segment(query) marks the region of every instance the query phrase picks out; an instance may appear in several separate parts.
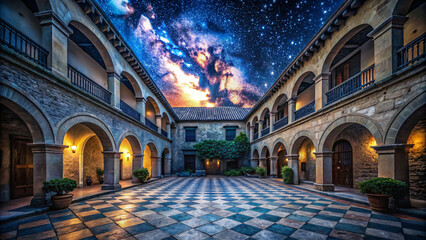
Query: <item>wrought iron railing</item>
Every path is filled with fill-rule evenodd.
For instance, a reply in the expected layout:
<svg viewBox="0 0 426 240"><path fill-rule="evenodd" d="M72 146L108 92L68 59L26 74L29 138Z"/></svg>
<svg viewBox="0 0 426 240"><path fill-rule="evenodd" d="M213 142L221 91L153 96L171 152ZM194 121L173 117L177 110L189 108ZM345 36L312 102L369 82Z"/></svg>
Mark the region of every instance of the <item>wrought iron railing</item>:
<svg viewBox="0 0 426 240"><path fill-rule="evenodd" d="M417 61L426 56L425 47L426 32L419 37L402 47L397 51L398 59L398 69L401 69Z"/></svg>
<svg viewBox="0 0 426 240"><path fill-rule="evenodd" d="M273 131L277 130L277 129L281 128L286 125L288 124L288 116L287 116L283 118L273 124Z"/></svg>
<svg viewBox="0 0 426 240"><path fill-rule="evenodd" d="M138 121L140 121L140 113L138 111L131 107L127 104L124 101L120 100L120 108L124 113L137 120Z"/></svg>
<svg viewBox="0 0 426 240"><path fill-rule="evenodd" d="M262 136L264 136L270 133L270 128L268 125L268 127L262 130L261 132Z"/></svg>
<svg viewBox="0 0 426 240"><path fill-rule="evenodd" d="M68 77L72 84L85 91L96 97L109 104L111 103L111 92L110 92L106 89L75 69L74 67L68 66Z"/></svg>
<svg viewBox="0 0 426 240"><path fill-rule="evenodd" d="M312 102L299 109L296 111L295 112L295 118L296 120L308 115L311 113L315 112L315 101L312 101Z"/></svg>
<svg viewBox="0 0 426 240"><path fill-rule="evenodd" d="M161 128L161 133L164 137L168 137L168 132L167 132L162 129Z"/></svg>
<svg viewBox="0 0 426 240"><path fill-rule="evenodd" d="M145 125L149 128L155 131L158 131L158 127L152 122L147 118L145 118Z"/></svg>
<svg viewBox="0 0 426 240"><path fill-rule="evenodd" d="M5 45L22 55L45 68L47 68L47 63L48 51L31 39L26 36L26 35L15 28L0 18L0 44Z"/></svg>
<svg viewBox="0 0 426 240"><path fill-rule="evenodd" d="M374 83L374 64L361 72L353 76L347 80L335 87L330 90L326 93L327 99L327 105L358 91Z"/></svg>
<svg viewBox="0 0 426 240"><path fill-rule="evenodd" d="M255 133L253 136L253 140L255 140L259 138L259 133Z"/></svg>

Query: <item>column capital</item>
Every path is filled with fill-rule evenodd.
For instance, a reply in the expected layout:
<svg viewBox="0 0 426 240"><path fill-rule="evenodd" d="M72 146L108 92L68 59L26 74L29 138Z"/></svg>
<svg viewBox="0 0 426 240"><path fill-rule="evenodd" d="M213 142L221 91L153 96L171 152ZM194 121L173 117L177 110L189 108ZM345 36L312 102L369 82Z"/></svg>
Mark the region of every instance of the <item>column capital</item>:
<svg viewBox="0 0 426 240"><path fill-rule="evenodd" d="M117 79L118 80L122 79L121 78L120 74L119 74L115 72L107 72L107 76L109 77L113 77Z"/></svg>
<svg viewBox="0 0 426 240"><path fill-rule="evenodd" d="M299 155L297 154L292 154L284 156L290 161L290 160L297 161L299 160Z"/></svg>
<svg viewBox="0 0 426 240"><path fill-rule="evenodd" d="M331 151L325 151L323 152L314 152L314 155L317 157L332 157L333 152Z"/></svg>
<svg viewBox="0 0 426 240"><path fill-rule="evenodd" d="M288 104L295 104L297 99L295 98L289 98L288 100Z"/></svg>
<svg viewBox="0 0 426 240"><path fill-rule="evenodd" d="M103 156L116 157L120 157L120 155L124 152L109 151L103 151L101 152L105 155Z"/></svg>
<svg viewBox="0 0 426 240"><path fill-rule="evenodd" d="M276 113L278 112L274 111L269 113L271 117L272 116L278 114Z"/></svg>
<svg viewBox="0 0 426 240"><path fill-rule="evenodd" d="M394 154L396 151L401 150L407 151L415 145L413 144L389 144L389 145L371 146L377 153L382 154Z"/></svg>
<svg viewBox="0 0 426 240"><path fill-rule="evenodd" d="M136 97L136 102L141 102L146 103L147 102L146 98L142 97Z"/></svg>
<svg viewBox="0 0 426 240"><path fill-rule="evenodd" d="M253 129L256 127L253 125L251 125L250 128Z"/></svg>
<svg viewBox="0 0 426 240"><path fill-rule="evenodd" d="M318 75L317 75L313 80L315 84L316 84L321 81L324 80L328 80L330 75L332 74L330 73L322 73Z"/></svg>
<svg viewBox="0 0 426 240"><path fill-rule="evenodd" d="M134 154L133 156L134 158L138 157L142 157L143 159L144 154Z"/></svg>
<svg viewBox="0 0 426 240"><path fill-rule="evenodd" d="M55 25L62 33L68 37L73 33L73 30L65 24L59 16L51 10L47 10L49 11L43 11L35 13L34 15L40 19L40 25Z"/></svg>
<svg viewBox="0 0 426 240"><path fill-rule="evenodd" d="M278 159L278 157L276 156L272 156L270 157L271 161L277 161Z"/></svg>
<svg viewBox="0 0 426 240"><path fill-rule="evenodd" d="M44 143L30 143L26 145L30 147L31 147L33 153L54 153L52 154L59 153L57 154L63 153L63 151L64 149L70 147L67 145L56 144Z"/></svg>
<svg viewBox="0 0 426 240"><path fill-rule="evenodd" d="M249 160L254 161L258 161L260 159L258 158L252 158Z"/></svg>
<svg viewBox="0 0 426 240"><path fill-rule="evenodd" d="M404 16L400 16L396 15L391 17L386 20L367 35L368 37L372 37L375 39L379 37L390 28L394 28L403 29L404 27L405 22L409 19L408 18Z"/></svg>

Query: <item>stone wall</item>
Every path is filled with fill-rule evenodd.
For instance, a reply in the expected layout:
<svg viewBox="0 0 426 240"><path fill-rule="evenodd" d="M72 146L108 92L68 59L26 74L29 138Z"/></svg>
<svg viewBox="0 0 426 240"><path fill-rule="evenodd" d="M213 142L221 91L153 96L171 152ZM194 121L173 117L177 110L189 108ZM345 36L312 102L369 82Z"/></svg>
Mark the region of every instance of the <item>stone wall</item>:
<svg viewBox="0 0 426 240"><path fill-rule="evenodd" d="M121 157L121 159L122 163L120 164L121 178L121 179L125 180L127 179L131 179L132 175L132 170L133 152L130 143L127 139L124 139L121 144L120 149L119 147L119 152L122 152ZM127 153L131 154L130 155L129 158L127 157Z"/></svg>
<svg viewBox="0 0 426 240"><path fill-rule="evenodd" d="M86 180L87 176L90 176L93 182L92 184L99 184L99 181L96 173L96 169L99 168L104 169L104 163L101 143L98 137L96 136L92 136L86 143L84 147L83 158L83 168L84 186L86 186Z"/></svg>
<svg viewBox="0 0 426 240"><path fill-rule="evenodd" d="M408 144L414 144L413 148L410 149L409 158L409 172L410 196L416 199L426 200L426 119L421 119L416 125L412 131L410 135L408 140Z"/></svg>
<svg viewBox="0 0 426 240"><path fill-rule="evenodd" d="M305 180L315 182L316 170L315 158L314 151L315 153L315 148L311 140L307 139L305 139L301 144L299 152L299 170L300 178L301 180ZM306 171L302 171L301 167L302 163L306 163Z"/></svg>

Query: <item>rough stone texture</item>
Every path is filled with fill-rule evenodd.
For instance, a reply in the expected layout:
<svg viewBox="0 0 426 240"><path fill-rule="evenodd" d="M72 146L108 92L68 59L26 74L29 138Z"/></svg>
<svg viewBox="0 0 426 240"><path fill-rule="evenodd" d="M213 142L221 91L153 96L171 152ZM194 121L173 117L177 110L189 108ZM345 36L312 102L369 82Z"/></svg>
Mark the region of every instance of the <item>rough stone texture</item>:
<svg viewBox="0 0 426 240"><path fill-rule="evenodd" d="M0 202L10 200L10 180L11 158L10 154L11 144L10 139L11 135L22 136L27 137L31 137L31 134L24 122L14 113L9 109L0 104L0 177Z"/></svg>
<svg viewBox="0 0 426 240"><path fill-rule="evenodd" d="M124 139L121 144L119 150L119 152L122 152L121 159L122 163L120 164L121 178L121 179L125 180L126 179L131 179L132 175L132 170L133 152L130 144L128 140L126 139ZM131 154L129 158L126 157L127 153Z"/></svg>
<svg viewBox="0 0 426 240"><path fill-rule="evenodd" d="M416 199L426 200L426 119L421 119L416 125L412 131L410 135L408 140L408 144L414 144L413 148L410 149L409 158L409 167L410 175L409 173L410 191L410 196Z"/></svg>
<svg viewBox="0 0 426 240"><path fill-rule="evenodd" d="M89 139L86 143L83 152L84 150L83 157L83 168L84 186L86 186L86 180L87 176L91 176L92 181L93 183L91 184L99 184L99 181L97 177L96 170L98 167L102 169L104 168L104 157L102 151L102 146L100 141L98 137L94 136Z"/></svg>
<svg viewBox="0 0 426 240"><path fill-rule="evenodd" d="M316 171L316 167L315 160L316 158L314 154L315 148L311 140L307 139L305 139L302 143L300 147L299 154L299 175L301 180L305 180L315 182ZM302 170L301 166L303 162L306 162L306 171L302 171Z"/></svg>

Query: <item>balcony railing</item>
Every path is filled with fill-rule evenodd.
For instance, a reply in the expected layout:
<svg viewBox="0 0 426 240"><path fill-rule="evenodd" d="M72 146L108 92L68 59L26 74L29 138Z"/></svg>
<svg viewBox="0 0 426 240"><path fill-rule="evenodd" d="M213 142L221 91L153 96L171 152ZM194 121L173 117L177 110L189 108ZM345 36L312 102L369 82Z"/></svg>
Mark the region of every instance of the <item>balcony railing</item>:
<svg viewBox="0 0 426 240"><path fill-rule="evenodd" d="M70 66L68 66L68 77L72 84L83 90L96 97L109 104L111 103L111 93L100 85L95 82L87 77L83 74L78 71L74 68Z"/></svg>
<svg viewBox="0 0 426 240"><path fill-rule="evenodd" d="M421 59L426 56L425 47L426 32L419 37L402 47L397 51L398 57L398 70L403 68Z"/></svg>
<svg viewBox="0 0 426 240"><path fill-rule="evenodd" d="M326 93L327 99L327 104L330 104L336 101L360 90L374 83L374 64L369 67L363 71L353 76L339 85L333 88Z"/></svg>
<svg viewBox="0 0 426 240"><path fill-rule="evenodd" d="M157 132L158 130L158 126L157 128L156 124L152 123L148 118L145 118L145 125L149 128Z"/></svg>
<svg viewBox="0 0 426 240"><path fill-rule="evenodd" d="M264 136L270 133L270 127L268 127L264 129L261 131L262 136Z"/></svg>
<svg viewBox="0 0 426 240"><path fill-rule="evenodd" d="M284 126L288 124L288 116L287 116L283 118L273 124L273 129L274 131L278 129L283 127Z"/></svg>
<svg viewBox="0 0 426 240"><path fill-rule="evenodd" d="M253 136L253 140L255 140L259 138L259 133L255 133Z"/></svg>
<svg viewBox="0 0 426 240"><path fill-rule="evenodd" d="M161 133L164 137L168 137L168 132L167 132L162 129L161 128Z"/></svg>
<svg viewBox="0 0 426 240"><path fill-rule="evenodd" d="M138 121L140 121L140 113L134 109L124 102L125 101L120 100L120 108L124 113L137 120Z"/></svg>
<svg viewBox="0 0 426 240"><path fill-rule="evenodd" d="M311 113L315 112L315 101L312 101L312 102L299 109L296 111L295 112L295 118L296 120L308 115Z"/></svg>
<svg viewBox="0 0 426 240"><path fill-rule="evenodd" d="M48 51L34 41L29 38L23 33L18 30L0 18L0 44L5 45L22 55L45 68L47 68L47 61Z"/></svg>

